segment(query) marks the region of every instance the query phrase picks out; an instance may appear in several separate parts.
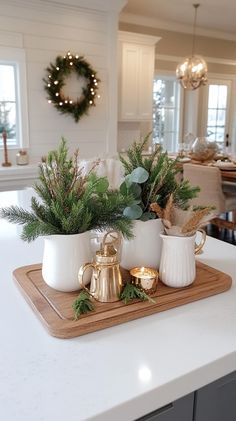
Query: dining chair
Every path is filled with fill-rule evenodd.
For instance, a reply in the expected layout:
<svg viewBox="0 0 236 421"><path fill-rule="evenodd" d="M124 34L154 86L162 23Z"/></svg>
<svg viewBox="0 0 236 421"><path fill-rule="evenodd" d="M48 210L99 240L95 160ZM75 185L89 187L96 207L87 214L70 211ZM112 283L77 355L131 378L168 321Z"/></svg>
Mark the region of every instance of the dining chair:
<svg viewBox="0 0 236 421"><path fill-rule="evenodd" d="M190 202L194 205L210 206L214 206L215 208L216 217L210 222L220 228L225 228L234 231L236 230L236 182L234 187L232 182L230 186L223 184L220 169L216 167L207 166L195 164L186 164L183 165L183 178L189 180L191 185L199 186L201 190L197 197ZM226 217L221 217L223 213Z"/></svg>

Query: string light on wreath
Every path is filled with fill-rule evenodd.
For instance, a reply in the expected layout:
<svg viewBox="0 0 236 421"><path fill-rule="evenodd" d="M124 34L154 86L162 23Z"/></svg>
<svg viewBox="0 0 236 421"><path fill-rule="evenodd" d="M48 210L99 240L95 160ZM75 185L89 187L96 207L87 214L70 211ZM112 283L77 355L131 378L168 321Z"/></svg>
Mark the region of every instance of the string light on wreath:
<svg viewBox="0 0 236 421"><path fill-rule="evenodd" d="M43 85L48 95L48 103L54 105L62 114L70 114L77 123L83 115L88 113L89 108L96 105L95 103L96 99L101 97L98 93L98 85L100 81L96 76L96 72L87 61L83 57L78 55L79 54L73 55L69 50L65 56L57 56L54 64L50 62L50 66L46 70L48 74L43 80L45 85ZM82 89L81 96L76 99L71 99L63 93L63 88L66 84L66 78L69 77L72 72L75 72L78 78L84 78L86 82Z"/></svg>

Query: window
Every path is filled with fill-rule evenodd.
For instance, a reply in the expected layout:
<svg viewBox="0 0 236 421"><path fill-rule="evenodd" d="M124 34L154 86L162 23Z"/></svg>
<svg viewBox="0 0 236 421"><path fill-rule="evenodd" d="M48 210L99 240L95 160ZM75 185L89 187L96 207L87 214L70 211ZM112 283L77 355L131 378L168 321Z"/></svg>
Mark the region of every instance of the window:
<svg viewBox="0 0 236 421"><path fill-rule="evenodd" d="M0 47L0 148L3 148L2 131L5 129L7 133L7 144L9 148L21 148L28 147L28 122L26 92L26 83L25 60L23 50Z"/></svg>
<svg viewBox="0 0 236 421"><path fill-rule="evenodd" d="M230 89L231 85L230 81L213 81L209 81L207 96L207 117L205 125L206 129L206 134L209 140L214 141L218 143L220 147L224 147L225 140L228 136L229 105Z"/></svg>
<svg viewBox="0 0 236 421"><path fill-rule="evenodd" d="M0 134L5 129L7 133L7 140L8 146L17 144L17 139L16 128L18 127L17 120L19 120L18 115L18 109L16 108L18 101L16 94L16 69L14 65L0 64Z"/></svg>
<svg viewBox="0 0 236 421"><path fill-rule="evenodd" d="M164 149L170 152L175 152L178 150L178 146L180 135L180 86L174 77L168 76L157 76L154 81L153 96L153 143L160 143Z"/></svg>

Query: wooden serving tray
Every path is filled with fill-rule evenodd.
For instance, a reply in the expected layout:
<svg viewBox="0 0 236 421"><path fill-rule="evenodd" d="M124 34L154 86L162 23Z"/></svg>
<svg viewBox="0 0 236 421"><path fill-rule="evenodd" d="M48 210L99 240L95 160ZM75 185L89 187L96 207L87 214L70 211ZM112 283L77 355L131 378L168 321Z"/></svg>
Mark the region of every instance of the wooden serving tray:
<svg viewBox="0 0 236 421"><path fill-rule="evenodd" d="M41 265L37 264L18 268L13 272L13 276L17 284L25 298L50 334L60 338L70 338L75 337L105 328L159 312L188 303L220 293L226 291L231 287L232 281L230 276L206 265L197 261L197 272L196 279L192 285L184 288L171 288L166 286L159 280L157 290L152 296L156 302L154 303L147 301L142 302L136 301L126 305L120 301L113 303L103 303L95 302L96 311L83 315L77 320L74 319L72 304L74 300L78 295L78 292L66 293L60 292L51 288L43 281L41 269Z"/></svg>

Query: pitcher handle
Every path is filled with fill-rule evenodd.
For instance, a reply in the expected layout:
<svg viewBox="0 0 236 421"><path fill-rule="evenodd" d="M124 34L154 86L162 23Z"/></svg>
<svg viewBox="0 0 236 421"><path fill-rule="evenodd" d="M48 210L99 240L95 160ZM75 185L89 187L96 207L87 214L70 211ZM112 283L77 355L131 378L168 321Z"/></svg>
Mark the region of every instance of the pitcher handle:
<svg viewBox="0 0 236 421"><path fill-rule="evenodd" d="M204 245L206 240L206 232L202 229L198 229L197 232L201 232L202 236L200 243L198 244L195 243L195 254L198 254L200 252Z"/></svg>
<svg viewBox="0 0 236 421"><path fill-rule="evenodd" d="M83 281L83 276L85 271L89 268L93 268L95 271L97 276L97 268L96 264L92 263L86 263L80 267L78 274L78 280L81 287L82 288L86 290L89 294L89 295L93 297L95 295L93 295L95 291L90 291L86 286Z"/></svg>

